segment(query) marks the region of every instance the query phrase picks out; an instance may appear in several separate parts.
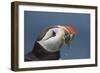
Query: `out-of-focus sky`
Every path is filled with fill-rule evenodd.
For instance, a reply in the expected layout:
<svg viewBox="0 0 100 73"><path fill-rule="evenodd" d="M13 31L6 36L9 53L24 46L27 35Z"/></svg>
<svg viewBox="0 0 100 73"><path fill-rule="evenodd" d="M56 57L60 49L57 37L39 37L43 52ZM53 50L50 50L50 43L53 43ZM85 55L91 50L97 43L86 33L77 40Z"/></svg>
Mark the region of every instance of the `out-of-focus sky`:
<svg viewBox="0 0 100 73"><path fill-rule="evenodd" d="M42 30L51 25L66 25L66 24L72 27L77 30L77 34L70 48L69 48L66 46L65 45L60 49L61 53L60 52L61 58L59 59L79 59L90 58L90 16L89 14L79 13L67 13L51 12L45 12L29 11L24 11L24 54L26 54L30 51L31 51L34 45L36 39L38 35Z"/></svg>

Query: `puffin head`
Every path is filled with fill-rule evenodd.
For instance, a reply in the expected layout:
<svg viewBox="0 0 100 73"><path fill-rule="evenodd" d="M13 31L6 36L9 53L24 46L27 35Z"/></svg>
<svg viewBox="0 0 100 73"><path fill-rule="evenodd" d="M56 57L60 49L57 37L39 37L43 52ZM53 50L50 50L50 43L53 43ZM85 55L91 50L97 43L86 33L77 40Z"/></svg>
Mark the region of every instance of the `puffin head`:
<svg viewBox="0 0 100 73"><path fill-rule="evenodd" d="M45 47L43 48L50 52L52 52L59 51L59 50L62 46L64 42L70 49L70 47L74 38L76 34L76 30L73 28L67 25L53 25L55 26L50 26L47 28L41 33L39 35L37 39L37 42L43 47Z"/></svg>
<svg viewBox="0 0 100 73"><path fill-rule="evenodd" d="M62 34L62 39L64 40L65 44L68 44L66 45L70 48L71 45L73 40L76 35L77 31L73 28L67 25L63 25L63 26L60 25L57 27L63 29Z"/></svg>

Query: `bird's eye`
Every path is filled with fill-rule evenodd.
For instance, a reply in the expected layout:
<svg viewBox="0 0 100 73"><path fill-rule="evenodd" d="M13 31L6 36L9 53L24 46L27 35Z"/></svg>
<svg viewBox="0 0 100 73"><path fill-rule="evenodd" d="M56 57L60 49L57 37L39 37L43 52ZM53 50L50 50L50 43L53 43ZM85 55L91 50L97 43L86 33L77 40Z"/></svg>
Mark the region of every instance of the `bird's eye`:
<svg viewBox="0 0 100 73"><path fill-rule="evenodd" d="M52 35L52 37L56 36L56 34L53 30Z"/></svg>

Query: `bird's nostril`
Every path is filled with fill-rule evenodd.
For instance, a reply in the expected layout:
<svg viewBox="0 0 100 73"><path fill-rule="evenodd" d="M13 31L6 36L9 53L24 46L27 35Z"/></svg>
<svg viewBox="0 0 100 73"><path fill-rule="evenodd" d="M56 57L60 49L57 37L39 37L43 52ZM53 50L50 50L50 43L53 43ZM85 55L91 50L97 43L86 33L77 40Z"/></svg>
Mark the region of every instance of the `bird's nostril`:
<svg viewBox="0 0 100 73"><path fill-rule="evenodd" d="M52 35L52 37L56 36L56 34L53 30Z"/></svg>

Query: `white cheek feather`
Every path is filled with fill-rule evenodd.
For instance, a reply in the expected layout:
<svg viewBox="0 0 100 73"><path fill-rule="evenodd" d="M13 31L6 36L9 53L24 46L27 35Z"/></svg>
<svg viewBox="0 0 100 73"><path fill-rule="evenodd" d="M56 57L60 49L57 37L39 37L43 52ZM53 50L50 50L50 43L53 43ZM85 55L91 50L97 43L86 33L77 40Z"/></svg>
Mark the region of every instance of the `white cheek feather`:
<svg viewBox="0 0 100 73"><path fill-rule="evenodd" d="M44 41L44 40L39 41L40 44L41 44L45 49L48 50L49 52L54 52L59 50L59 45L63 43L63 41L62 41L62 35L65 35L62 33L63 31L61 28L52 28L52 29L50 29L49 31L54 31L56 33L56 36L52 37L47 40ZM46 34L48 36L44 37L44 39L47 37L50 37L52 35L48 34L48 35ZM47 33L48 33L48 32ZM50 33L50 32L49 32ZM49 35L50 35L50 36Z"/></svg>
<svg viewBox="0 0 100 73"><path fill-rule="evenodd" d="M49 30L43 38L42 40L46 40L50 38L51 36L52 38L52 30Z"/></svg>

